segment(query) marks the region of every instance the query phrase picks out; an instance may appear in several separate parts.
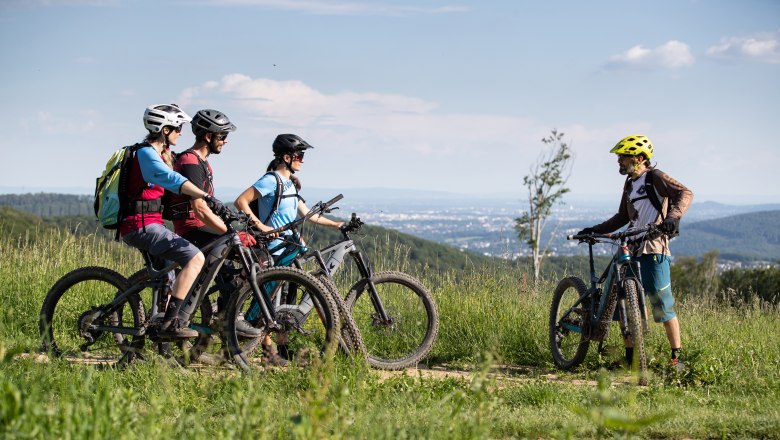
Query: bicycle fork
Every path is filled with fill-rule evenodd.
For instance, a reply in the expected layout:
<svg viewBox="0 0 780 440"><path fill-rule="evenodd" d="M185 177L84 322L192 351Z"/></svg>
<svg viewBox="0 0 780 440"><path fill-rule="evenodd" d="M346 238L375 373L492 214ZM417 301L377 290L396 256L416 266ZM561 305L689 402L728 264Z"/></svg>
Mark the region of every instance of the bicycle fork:
<svg viewBox="0 0 780 440"><path fill-rule="evenodd" d="M351 253L358 267L358 270L367 282L367 288L369 295L369 297L376 312L373 319L381 325L388 326L392 326L395 320L387 314L375 284L372 279L372 272L361 252L355 251Z"/></svg>

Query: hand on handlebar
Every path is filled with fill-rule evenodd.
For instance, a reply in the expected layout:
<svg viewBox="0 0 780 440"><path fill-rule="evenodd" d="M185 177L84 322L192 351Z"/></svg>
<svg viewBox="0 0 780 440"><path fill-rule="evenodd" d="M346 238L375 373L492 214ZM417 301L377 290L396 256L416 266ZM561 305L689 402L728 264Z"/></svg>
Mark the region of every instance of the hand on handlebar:
<svg viewBox="0 0 780 440"><path fill-rule="evenodd" d="M223 217L229 212L228 208L220 201L212 196L208 195L202 197L206 204L213 213L218 216Z"/></svg>
<svg viewBox="0 0 780 440"><path fill-rule="evenodd" d="M574 234L579 236L582 235L588 235L592 234L596 232L593 228L589 227L587 227Z"/></svg>
<svg viewBox="0 0 780 440"><path fill-rule="evenodd" d="M661 231L668 235L671 235L677 233L679 229L679 219L671 217L667 217L658 227Z"/></svg>

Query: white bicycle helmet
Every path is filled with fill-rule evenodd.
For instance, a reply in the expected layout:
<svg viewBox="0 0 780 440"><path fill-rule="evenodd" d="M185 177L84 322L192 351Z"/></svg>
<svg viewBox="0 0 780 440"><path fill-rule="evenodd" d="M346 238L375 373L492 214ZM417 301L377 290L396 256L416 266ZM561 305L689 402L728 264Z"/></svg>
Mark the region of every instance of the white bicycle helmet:
<svg viewBox="0 0 780 440"><path fill-rule="evenodd" d="M154 133L160 132L164 126L169 126L178 127L192 120L192 118L183 111L175 104L158 104L149 106L145 111L143 119L145 128Z"/></svg>

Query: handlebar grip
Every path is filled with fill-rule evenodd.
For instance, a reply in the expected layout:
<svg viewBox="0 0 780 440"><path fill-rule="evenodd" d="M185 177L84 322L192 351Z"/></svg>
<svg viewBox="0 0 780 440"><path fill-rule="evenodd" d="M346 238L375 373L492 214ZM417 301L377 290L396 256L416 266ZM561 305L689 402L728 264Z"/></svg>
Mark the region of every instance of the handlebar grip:
<svg viewBox="0 0 780 440"><path fill-rule="evenodd" d="M330 206L341 200L344 197L343 194L339 194L333 198L327 202L326 201L325 206Z"/></svg>

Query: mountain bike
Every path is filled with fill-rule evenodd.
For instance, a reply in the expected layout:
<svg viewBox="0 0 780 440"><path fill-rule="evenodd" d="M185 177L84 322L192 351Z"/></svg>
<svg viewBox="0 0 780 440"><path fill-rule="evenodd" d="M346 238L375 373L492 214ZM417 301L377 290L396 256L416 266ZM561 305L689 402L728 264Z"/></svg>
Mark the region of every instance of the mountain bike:
<svg viewBox="0 0 780 440"><path fill-rule="evenodd" d="M163 297L168 280L168 273L176 267L175 262L157 270L146 255L146 275L136 275L132 282L112 269L94 266L77 269L63 276L48 292L41 308L39 324L43 350L59 357L72 355L97 357L102 360L124 363L143 356L144 345L147 338L157 345L175 343L185 351L185 364L190 353L182 340L156 337L154 327L162 317ZM329 357L333 352L338 333L339 314L330 293L310 274L294 268L262 269L252 252L243 246L232 221L246 225L247 217L223 207L216 212L225 222L229 230L202 248L207 260L181 307L180 319L203 334L215 333L232 344L233 359L239 359L238 365L247 370L251 366L243 353L252 351L262 338L243 338L228 333L236 327L217 323L207 307L202 307L210 291L210 286L225 263L231 259L240 269L242 277L237 277L236 292L257 298L261 311L252 324L266 332L289 332L293 342L309 348L312 356ZM289 293L285 298L295 297L303 299L300 304L282 303L280 299L259 288L272 282ZM316 309L318 318L307 321L306 326L292 324L287 318L290 314ZM152 290L151 311L147 315L141 293L147 289Z"/></svg>
<svg viewBox="0 0 780 440"><path fill-rule="evenodd" d="M285 335L291 329L299 329L307 322L312 310L312 299L316 302L316 298L312 298L299 294L289 286L295 287L295 283L280 284L269 278L268 282L258 283L259 287L267 297L274 298L277 307L286 324L286 328L278 333ZM238 291L228 305L226 316L227 334L234 339L228 339L228 352L235 362L242 366L248 361L246 356L252 352L241 344L235 326L236 318L243 315L248 322L255 322L262 312L262 305L258 299L250 294L250 290L244 289ZM320 283L330 299L340 319L340 333L338 337L339 344L345 352L357 359L365 359L367 354L361 333L340 295L329 279L313 274L308 274ZM329 212L331 207L344 196L340 194L327 202L318 202L302 217L282 227L266 232L249 229L263 246L261 247L267 254L266 260L273 261L273 257L267 251L267 243L271 241L278 235L284 239L283 233L289 230L297 234L296 228L314 216ZM270 272L291 270L306 273L301 267L290 267L286 254L277 262L275 267L265 270ZM294 341L286 341L288 352L299 353L307 351ZM285 303L301 305L296 308L287 308ZM294 249L299 250L297 245Z"/></svg>
<svg viewBox="0 0 780 440"><path fill-rule="evenodd" d="M560 281L554 291L549 318L549 341L554 363L560 368L569 370L579 365L584 361L591 341L603 342L607 337L616 309L623 339L633 340L634 349L631 370L638 373L640 385L646 384L647 359L644 344L644 335L648 328L644 293L641 280L639 262L632 261L629 249L629 238L644 233L646 238L659 233L654 224L614 233L604 234L593 233L567 236L569 240L575 239L588 244L590 276L590 288L586 287L584 281L578 277L566 277ZM617 247L609 264L600 277L596 276L593 254L593 246L598 243L607 243Z"/></svg>
<svg viewBox="0 0 780 440"><path fill-rule="evenodd" d="M320 250L310 250L294 239L288 243L285 254L278 260L277 265L290 265L302 269L307 263L314 262L315 269L312 273L337 297L341 297L332 276L342 265L346 257L350 256L355 265L360 278L349 290L345 300L346 312L351 315L358 327L367 351L368 361L372 367L391 370L416 366L430 351L438 335L439 317L434 299L420 281L410 275L396 271L373 272L364 254L349 235L358 232L364 223L353 213L350 220L340 228L342 239ZM297 229L303 222L298 220L276 230L293 230L293 237L299 237ZM340 196L320 206L320 212L328 212L336 201L341 200Z"/></svg>

